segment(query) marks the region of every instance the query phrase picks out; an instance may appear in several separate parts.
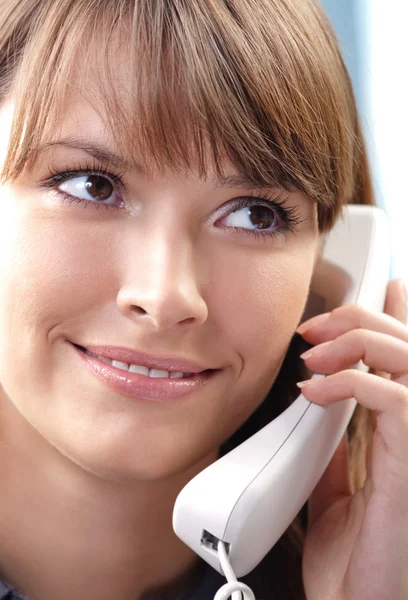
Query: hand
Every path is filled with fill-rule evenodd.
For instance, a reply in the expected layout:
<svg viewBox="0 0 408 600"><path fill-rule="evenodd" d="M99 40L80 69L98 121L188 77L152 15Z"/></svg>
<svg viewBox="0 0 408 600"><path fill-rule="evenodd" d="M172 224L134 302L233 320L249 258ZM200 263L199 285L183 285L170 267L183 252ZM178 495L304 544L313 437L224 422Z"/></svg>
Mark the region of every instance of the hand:
<svg viewBox="0 0 408 600"><path fill-rule="evenodd" d="M373 313L355 305L346 305L307 321L298 328L298 333L314 346L303 355L307 367L316 372L329 375L323 379L309 381L300 389L307 399L319 405L328 405L353 396L360 405L373 410L376 418L372 446L367 457L367 476L364 487L352 494L348 465L347 433L342 439L331 461L308 501L308 527L302 563L304 586L308 600L408 600L408 348L407 301L400 281L394 280L388 284L384 314ZM366 373L347 368L359 361L363 361L373 372Z"/></svg>

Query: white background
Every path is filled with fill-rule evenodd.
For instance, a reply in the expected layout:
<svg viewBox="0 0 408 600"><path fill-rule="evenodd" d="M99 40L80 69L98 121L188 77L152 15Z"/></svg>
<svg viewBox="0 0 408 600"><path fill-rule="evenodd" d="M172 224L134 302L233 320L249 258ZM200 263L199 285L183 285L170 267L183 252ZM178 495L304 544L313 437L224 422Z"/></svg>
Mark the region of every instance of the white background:
<svg viewBox="0 0 408 600"><path fill-rule="evenodd" d="M368 129L371 133L372 163L375 176L378 198L383 204L389 215L391 222L393 249L393 275L403 277L408 284L408 183L407 179L408 171L408 45L408 2L404 0L371 0L368 11L367 28L370 35L368 39L367 100Z"/></svg>

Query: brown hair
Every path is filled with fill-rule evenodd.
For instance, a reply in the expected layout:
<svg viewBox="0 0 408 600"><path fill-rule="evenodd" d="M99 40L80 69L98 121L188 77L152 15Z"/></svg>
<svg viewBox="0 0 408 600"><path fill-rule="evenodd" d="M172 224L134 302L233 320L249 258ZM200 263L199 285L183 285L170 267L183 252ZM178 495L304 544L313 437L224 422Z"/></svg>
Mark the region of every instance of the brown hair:
<svg viewBox="0 0 408 600"><path fill-rule="evenodd" d="M220 174L226 157L254 185L280 185L298 188L317 203L320 232L329 231L346 203L374 204L365 147L362 138L353 91L331 27L319 5L313 0L62 0L9 0L0 2L0 103L13 96L15 111L8 150L0 180L13 182L27 166L34 162L41 144L52 139L71 92L79 89L87 97L86 80L89 70L97 70L98 95L87 98L104 118L119 149L137 158L140 168L198 169L205 176L209 159ZM257 597L296 600L304 598L301 571L302 546L307 523L306 506L258 568L247 577ZM225 445L223 451L248 437L252 432L286 408L297 396L296 380L304 379L298 357L304 340L295 335L273 389L274 403L266 401ZM366 450L372 434L370 412L358 406L349 427L351 479L356 490L364 483ZM117 84L111 57L115 48L126 62L126 96Z"/></svg>

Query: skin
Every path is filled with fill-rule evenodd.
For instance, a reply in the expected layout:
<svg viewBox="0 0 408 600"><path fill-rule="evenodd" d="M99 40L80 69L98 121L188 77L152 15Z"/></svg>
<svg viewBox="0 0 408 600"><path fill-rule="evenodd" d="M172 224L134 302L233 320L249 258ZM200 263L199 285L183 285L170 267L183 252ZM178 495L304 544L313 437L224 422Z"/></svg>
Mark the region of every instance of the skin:
<svg viewBox="0 0 408 600"><path fill-rule="evenodd" d="M308 502L309 522L303 557L303 577L307 599L350 600L367 597L371 600L406 599L408 595L408 562L406 550L408 542L408 479L406 466L408 457L408 357L407 292L402 280L393 280L388 285L384 314L373 313L354 305L347 305L303 323L298 331L314 348L303 356L308 368L328 375L324 380L309 382L300 389L307 399L323 406L352 397L363 406L374 411L375 432L366 460L367 476L364 486L352 494L349 477L347 440L344 436L332 460ZM347 369L361 359L370 368L370 373Z"/></svg>
<svg viewBox="0 0 408 600"><path fill-rule="evenodd" d="M83 151L57 147L40 155L38 163L13 183L1 186L0 265L0 424L0 476L7 493L0 496L0 570L5 578L34 600L139 598L158 589L175 594L178 579L192 570L198 560L176 537L171 528L172 509L178 492L197 473L217 458L219 446L244 422L266 396L278 372L291 339L303 313L319 244L315 205L297 191L286 195L288 205L297 207L302 220L295 233L259 240L244 231L252 226L244 208L233 213L232 200L250 193L241 187L219 187L211 171L205 181L192 172L182 176L169 172L149 177L133 170L124 176L126 209L108 210L64 202L38 184L49 177L48 169L85 168L92 158ZM183 398L168 403L127 398L107 388L86 370L68 339L85 347L92 344L114 345L198 360L209 368L223 369L212 384ZM79 95L66 110L58 136L79 135L114 151L113 142L95 110ZM0 111L2 131L9 131L12 115L11 104L5 104ZM1 136L0 156L5 156L7 137ZM239 231L232 230L232 214L239 218ZM71 178L70 193L76 192Z"/></svg>
<svg viewBox="0 0 408 600"><path fill-rule="evenodd" d="M57 148L43 156L35 168L1 189L2 215L0 222L0 441L0 475L4 492L0 497L0 572L34 600L138 598L158 590L171 598L187 589L179 578L194 571L195 557L172 533L171 516L176 495L190 478L217 458L219 445L254 411L272 385L303 312L320 243L315 206L295 191L286 202L297 207L303 219L295 235L260 240L230 229L231 200L248 194L248 189L218 187L211 172L204 181L194 174L154 173L150 179L135 171L125 174L127 210L112 212L63 203L37 184L49 176L48 166L61 171L90 160L82 151ZM305 359L307 368L330 376L301 388L307 399L322 405L354 396L358 402L376 412L376 429L372 448L367 460L367 480L363 489L351 494L347 458L347 440L345 436L309 501L309 528L303 558L303 577L308 600L404 600L407 596L408 481L406 475L408 427L408 336L406 302L398 281L390 282L384 314L373 314L353 305L338 308L323 322L307 322L298 332L317 349ZM176 402L162 403L130 399L110 391L88 373L66 339L79 343L117 345L163 354L190 357L223 370L213 384ZM80 95L67 107L59 134L79 134L114 150L113 143L95 111ZM7 105L0 108L0 159L5 153L12 113ZM361 359L373 370L368 374L344 369ZM243 229L250 225L241 212Z"/></svg>

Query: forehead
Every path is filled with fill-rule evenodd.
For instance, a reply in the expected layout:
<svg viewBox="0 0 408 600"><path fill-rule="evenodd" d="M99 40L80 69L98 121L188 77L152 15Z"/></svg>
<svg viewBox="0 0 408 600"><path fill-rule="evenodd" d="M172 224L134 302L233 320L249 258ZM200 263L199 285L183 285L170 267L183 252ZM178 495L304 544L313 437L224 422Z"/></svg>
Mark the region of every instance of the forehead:
<svg viewBox="0 0 408 600"><path fill-rule="evenodd" d="M200 179L207 181L216 187L237 187L251 189L262 187L275 188L281 187L278 182L272 179L267 183L238 170L226 153L221 157L217 166L213 162L211 145L208 140L204 148L206 169L204 170L192 160L190 164L173 164L150 162L151 157L143 144L137 142L138 131L134 131L132 143L128 144L129 136L122 139L118 133L122 130L117 121L113 121L118 127L112 127L107 118L107 87L100 84L100 77L98 73L98 67L94 64L86 80L82 80L64 99L64 109L60 111L58 121L50 128L43 132L42 140L35 148L38 159L41 153L63 153L79 151L93 157L99 162L122 172L134 172L145 177L150 178L156 175L180 174L187 178ZM116 85L113 79L109 83L114 101L119 103L124 121L128 123L134 119L134 108L129 101L130 93L125 86ZM112 69L117 82L125 81L122 55L119 51L114 57L114 63L121 66L122 71ZM127 133L131 132L129 125ZM193 157L194 147L191 151Z"/></svg>
<svg viewBox="0 0 408 600"><path fill-rule="evenodd" d="M304 148L297 132L289 137L291 98L285 98L285 110L280 112L279 95L272 92L278 83L272 77L268 79L267 94L251 61L230 41L230 50L241 60L228 60L214 44L216 32L210 28L198 36L186 36L175 28L168 32L165 27L157 31L146 20L144 32L136 20L131 24L125 19L110 26L104 20L100 37L92 27L82 29L85 33L80 37L73 53L66 39L66 52L61 52L62 66L52 74L42 89L32 88L34 110L28 128L37 143L30 150L34 161L37 147L68 135L89 139L90 133L105 147L114 148L121 159L145 172L159 171L186 172L197 171L202 179L214 171L220 179L225 175L226 166L231 167L254 186L273 187L277 185L299 187L308 194L308 178L303 173L313 165L301 164L301 160L313 162L313 154ZM34 122L40 106L45 117L39 122ZM275 118L284 114L288 123ZM20 164L27 160L23 155Z"/></svg>
<svg viewBox="0 0 408 600"><path fill-rule="evenodd" d="M166 41L154 40L150 31L150 40L140 41L131 55L129 44L130 21L126 19L115 26L105 52L101 52L97 37L90 33L79 46L68 77L70 82L68 93L64 95L58 120L43 136L46 142L64 134L64 130L81 132L83 137L90 138L86 128L92 128L92 139L98 137L105 146L114 146L126 163L146 172L168 170L178 172L197 171L203 179L209 172L216 171L219 180L235 171L252 184L273 186L285 183L281 173L274 173L278 162L269 148L259 149L259 158L254 150L258 141L250 141L249 130L254 127L249 123L236 125L243 117L243 107L211 93L211 85L204 85L206 67L202 65L202 74L198 65L189 64L180 48L177 57L166 51ZM220 72L215 77L223 77Z"/></svg>

